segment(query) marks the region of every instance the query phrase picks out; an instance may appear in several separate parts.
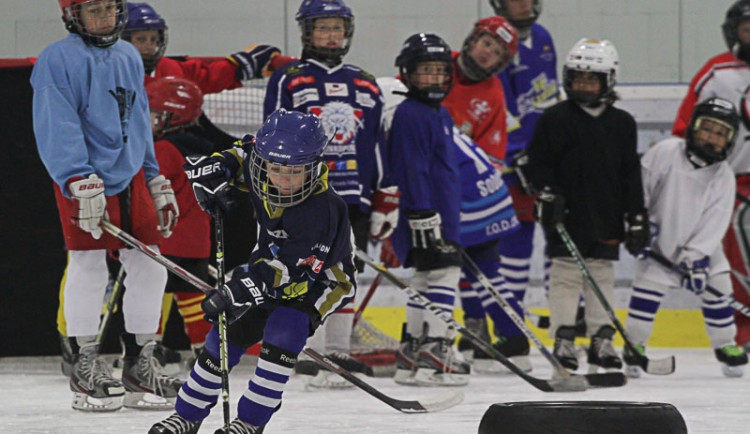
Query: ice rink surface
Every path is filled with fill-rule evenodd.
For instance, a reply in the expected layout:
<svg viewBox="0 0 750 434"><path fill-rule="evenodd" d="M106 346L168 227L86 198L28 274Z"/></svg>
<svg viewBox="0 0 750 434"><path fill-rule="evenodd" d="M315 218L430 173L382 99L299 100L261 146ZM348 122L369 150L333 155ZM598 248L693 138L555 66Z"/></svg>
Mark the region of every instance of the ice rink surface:
<svg viewBox="0 0 750 434"><path fill-rule="evenodd" d="M677 371L669 376L645 376L619 388L595 389L572 393L543 393L514 375L487 375L473 374L468 387L460 388L465 394L464 402L443 412L424 414L402 414L358 389L331 391L306 391L300 378L292 377L284 395L283 405L264 431L268 434L285 433L325 434L334 433L365 434L461 434L476 433L483 414L492 403L523 401L631 401L666 402L675 405L683 416L691 434L737 434L750 432L750 375L735 380L723 377L718 363L709 349L661 349L648 352L650 357L656 358L674 354L677 359ZM66 378L60 374L58 357L0 358L0 434L28 434L139 433L145 434L153 423L172 414L167 411L140 411L125 409L116 412L98 414L77 412L70 408L71 393ZM397 385L389 378L367 378L368 382L390 396L406 400L426 398L450 390L439 388L414 388ZM252 365L246 360L230 375L230 389L232 418L236 415L235 404L244 390L252 372ZM541 355L532 350L533 376L550 379L551 369ZM201 433L211 433L222 424L222 410L219 404L202 426ZM579 371L587 369L584 362Z"/></svg>

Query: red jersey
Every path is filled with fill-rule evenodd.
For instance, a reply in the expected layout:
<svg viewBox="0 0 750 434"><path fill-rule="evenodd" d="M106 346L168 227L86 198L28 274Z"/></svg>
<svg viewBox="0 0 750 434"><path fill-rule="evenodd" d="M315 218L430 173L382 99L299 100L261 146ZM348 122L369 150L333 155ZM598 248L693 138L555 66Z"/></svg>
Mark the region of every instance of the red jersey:
<svg viewBox="0 0 750 434"><path fill-rule="evenodd" d="M150 81L167 76L174 76L188 79L194 82L201 90L205 94L216 93L226 90L233 89L243 86L236 78L235 72L237 67L224 58L213 62L208 62L197 59L189 59L180 61L166 57L162 57L155 69L154 74L145 76L145 85L148 85Z"/></svg>

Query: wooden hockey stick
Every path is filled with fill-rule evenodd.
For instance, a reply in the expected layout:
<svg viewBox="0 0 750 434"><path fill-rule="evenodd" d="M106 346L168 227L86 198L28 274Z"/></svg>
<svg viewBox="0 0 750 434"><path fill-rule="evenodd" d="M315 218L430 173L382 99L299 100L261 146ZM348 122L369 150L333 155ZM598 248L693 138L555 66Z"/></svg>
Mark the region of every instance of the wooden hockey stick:
<svg viewBox="0 0 750 434"><path fill-rule="evenodd" d="M230 419L229 396L229 380L228 357L227 328L226 314L223 312L219 314L219 322L218 326L220 349L221 392L224 427L225 432L229 432ZM217 287L221 288L225 283L224 248L223 221L221 210L217 204L213 217L216 248L215 256L217 275Z"/></svg>
<svg viewBox="0 0 750 434"><path fill-rule="evenodd" d="M395 285L406 292L410 300L424 307L443 321L463 334L473 344L502 364L511 371L533 386L542 391L549 392L562 392L583 391L587 389L587 384L585 379L581 377L554 378L550 380L541 379L530 375L519 368L501 353L485 341L453 319L451 315L433 304L430 300L413 288L408 285L382 265L376 262L364 252L358 249L355 253L357 257L378 272Z"/></svg>
<svg viewBox="0 0 750 434"><path fill-rule="evenodd" d="M638 364L645 372L655 375L668 375L674 372L675 368L675 357L671 356L661 359L650 359L646 356L640 353L627 335L625 328L617 317L611 305L603 293L586 266L583 257L576 246L562 223L557 223L555 227L560 236L582 273L585 279L591 287L593 292L599 301L617 330L618 330L622 337L626 346L634 358L638 360Z"/></svg>
<svg viewBox="0 0 750 434"><path fill-rule="evenodd" d="M578 375L572 374L562 366L558 359L551 354L535 334L528 327L525 322L502 295L498 291L492 283L465 251L462 251L464 264L480 283L492 296L506 314L524 334L539 350L552 366L558 377L566 378L573 377L581 377ZM589 374L583 375L590 386L597 387L619 387L626 384L627 379L622 372L611 372L613 373Z"/></svg>

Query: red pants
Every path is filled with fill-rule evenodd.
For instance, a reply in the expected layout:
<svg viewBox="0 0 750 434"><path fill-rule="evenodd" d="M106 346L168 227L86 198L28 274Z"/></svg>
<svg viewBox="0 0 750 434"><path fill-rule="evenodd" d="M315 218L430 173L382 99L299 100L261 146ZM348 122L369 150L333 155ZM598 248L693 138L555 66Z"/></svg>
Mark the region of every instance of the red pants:
<svg viewBox="0 0 750 434"><path fill-rule="evenodd" d="M723 241L725 253L729 261L731 269L747 277L750 266L746 261L744 255L748 255L750 260L750 229L743 235L739 217L745 213L750 213L750 203L736 198L735 203L735 210L732 221ZM735 311L735 321L737 328L736 341L740 346L750 342L750 318ZM750 294L736 277L731 275L734 297L738 301L746 305L750 305ZM750 198L750 174L741 174L736 177L738 194Z"/></svg>

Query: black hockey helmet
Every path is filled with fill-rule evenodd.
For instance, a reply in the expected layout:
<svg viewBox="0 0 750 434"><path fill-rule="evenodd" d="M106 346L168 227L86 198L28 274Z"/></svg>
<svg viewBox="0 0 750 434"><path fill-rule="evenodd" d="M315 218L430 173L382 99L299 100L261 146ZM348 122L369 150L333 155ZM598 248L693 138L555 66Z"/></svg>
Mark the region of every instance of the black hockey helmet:
<svg viewBox="0 0 750 434"><path fill-rule="evenodd" d="M395 64L399 69L401 79L409 90L408 95L431 105L439 105L451 89L453 82L452 66L453 60L450 46L439 36L429 33L419 33L408 37L402 46L400 53L395 60ZM417 68L418 64L432 61L444 62L446 66L447 78L445 82L439 85L417 88L410 78Z"/></svg>
<svg viewBox="0 0 750 434"><path fill-rule="evenodd" d="M727 10L725 20L722 26L722 30L725 42L729 50L738 58L750 63L750 44L743 43L739 40L738 33L738 29L741 23L750 19L750 0L738 0Z"/></svg>
<svg viewBox="0 0 750 434"><path fill-rule="evenodd" d="M521 19L514 19L509 16L505 2L508 0L489 0L489 2L496 14L505 17L518 31L522 35L522 39L525 38L525 35L530 27L535 23L541 14L542 10L542 0L533 0L531 14L529 17Z"/></svg>
<svg viewBox="0 0 750 434"><path fill-rule="evenodd" d="M740 122L740 118L735 107L731 102L721 98L715 97L701 102L694 107L686 133L686 152L689 160L698 167L702 167L725 160L733 148ZM716 151L713 146L704 141L699 142L695 134L701 127L704 120L710 120L727 128L726 144L721 151Z"/></svg>

